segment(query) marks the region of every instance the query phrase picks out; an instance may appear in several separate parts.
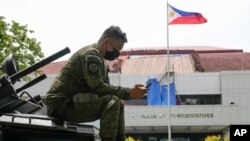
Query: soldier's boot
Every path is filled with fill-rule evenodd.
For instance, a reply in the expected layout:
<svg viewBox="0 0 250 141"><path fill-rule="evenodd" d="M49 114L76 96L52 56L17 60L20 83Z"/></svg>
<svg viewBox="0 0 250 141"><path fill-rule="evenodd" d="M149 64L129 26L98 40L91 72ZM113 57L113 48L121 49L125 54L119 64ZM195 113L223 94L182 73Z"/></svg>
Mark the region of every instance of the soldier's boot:
<svg viewBox="0 0 250 141"><path fill-rule="evenodd" d="M111 138L102 138L101 141L117 141L115 139Z"/></svg>

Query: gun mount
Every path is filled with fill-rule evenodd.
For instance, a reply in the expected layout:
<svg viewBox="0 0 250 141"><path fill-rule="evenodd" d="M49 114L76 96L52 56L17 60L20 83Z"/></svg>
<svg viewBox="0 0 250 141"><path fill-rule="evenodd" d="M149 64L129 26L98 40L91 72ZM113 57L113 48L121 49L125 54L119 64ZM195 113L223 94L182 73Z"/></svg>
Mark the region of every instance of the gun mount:
<svg viewBox="0 0 250 141"><path fill-rule="evenodd" d="M17 93L27 88L32 86L42 80L46 78L46 75L42 75L31 81L22 87L17 89L14 88L13 85L16 81L27 75L40 68L59 58L68 53L70 53L68 46L60 51L38 62L23 70L19 71L19 68L15 60L13 55L9 55L3 62L1 66L2 66L2 69L5 74L0 78L0 115L1 115L7 112L12 112L17 109L17 107L20 107L20 104L26 104L30 105L30 110L24 110L28 113L32 113L37 110L41 108L41 105L37 105L19 98L17 95ZM19 112L23 112L21 107L19 108Z"/></svg>
<svg viewBox="0 0 250 141"><path fill-rule="evenodd" d="M88 125L73 123L71 123L54 118L39 114L39 112L42 108L46 110L46 106L39 95L32 97L26 92L22 91L38 83L46 78L45 74L40 75L24 85L19 88L15 89L13 84L23 77L44 66L57 59L70 52L69 48L67 47L60 51L38 62L23 70L19 71L19 68L15 60L13 55L10 55L2 62L1 67L4 73L4 75L0 77L0 141L4 140L5 141L38 141L42 140L59 141L92 141L99 140L98 133L98 129L92 125ZM24 94L28 94L28 98L25 99L21 96ZM22 92L20 96L17 94Z"/></svg>
<svg viewBox="0 0 250 141"><path fill-rule="evenodd" d="M66 48L46 58L40 61L25 69L12 75L11 77L10 75L10 78L12 82L17 80L34 71L44 66L57 59L67 54L68 53L70 53L70 51L68 47L66 47Z"/></svg>

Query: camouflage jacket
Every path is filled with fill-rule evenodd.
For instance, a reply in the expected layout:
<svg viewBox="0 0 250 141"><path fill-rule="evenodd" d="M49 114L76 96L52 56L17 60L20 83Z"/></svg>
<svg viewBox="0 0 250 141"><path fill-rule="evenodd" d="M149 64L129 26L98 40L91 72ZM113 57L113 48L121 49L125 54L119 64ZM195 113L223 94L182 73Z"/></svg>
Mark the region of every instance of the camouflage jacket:
<svg viewBox="0 0 250 141"><path fill-rule="evenodd" d="M97 47L97 44L93 44L82 48L72 55L72 56L64 66L54 81L46 96L46 99L55 100L64 100L72 97L76 94L81 93L86 93L88 92L95 93L101 96L104 95L115 95L124 100L128 100L131 89L129 88L123 88L119 86L114 86L109 84L109 80L108 75L107 66Z"/></svg>

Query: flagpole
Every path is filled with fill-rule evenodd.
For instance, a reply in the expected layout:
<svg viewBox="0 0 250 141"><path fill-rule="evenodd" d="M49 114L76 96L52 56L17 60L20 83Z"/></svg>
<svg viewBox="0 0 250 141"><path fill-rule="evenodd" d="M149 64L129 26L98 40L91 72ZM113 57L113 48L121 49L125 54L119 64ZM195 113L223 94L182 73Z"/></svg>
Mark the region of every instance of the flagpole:
<svg viewBox="0 0 250 141"><path fill-rule="evenodd" d="M170 60L169 45L169 22L168 24L169 20L168 5L168 0L167 1L167 86L168 102L168 106L167 104L168 108L168 141L172 141L171 136L171 114L170 109L171 111L170 104Z"/></svg>

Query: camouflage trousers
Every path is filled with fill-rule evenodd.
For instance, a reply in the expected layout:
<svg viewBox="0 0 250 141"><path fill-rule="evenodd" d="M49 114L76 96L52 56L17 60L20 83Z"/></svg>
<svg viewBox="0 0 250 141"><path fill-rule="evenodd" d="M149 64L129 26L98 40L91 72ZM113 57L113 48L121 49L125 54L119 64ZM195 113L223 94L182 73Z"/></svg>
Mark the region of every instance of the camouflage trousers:
<svg viewBox="0 0 250 141"><path fill-rule="evenodd" d="M73 99L65 101L60 102L54 101L47 99L47 103L48 115L54 117L62 119L66 121L73 122L81 123L84 122L89 122L94 121L100 119L100 137L103 138L110 138L123 141L125 140L125 133L124 110L124 106L121 100L116 96L112 95L100 96L96 94L90 93L79 93L73 97Z"/></svg>

